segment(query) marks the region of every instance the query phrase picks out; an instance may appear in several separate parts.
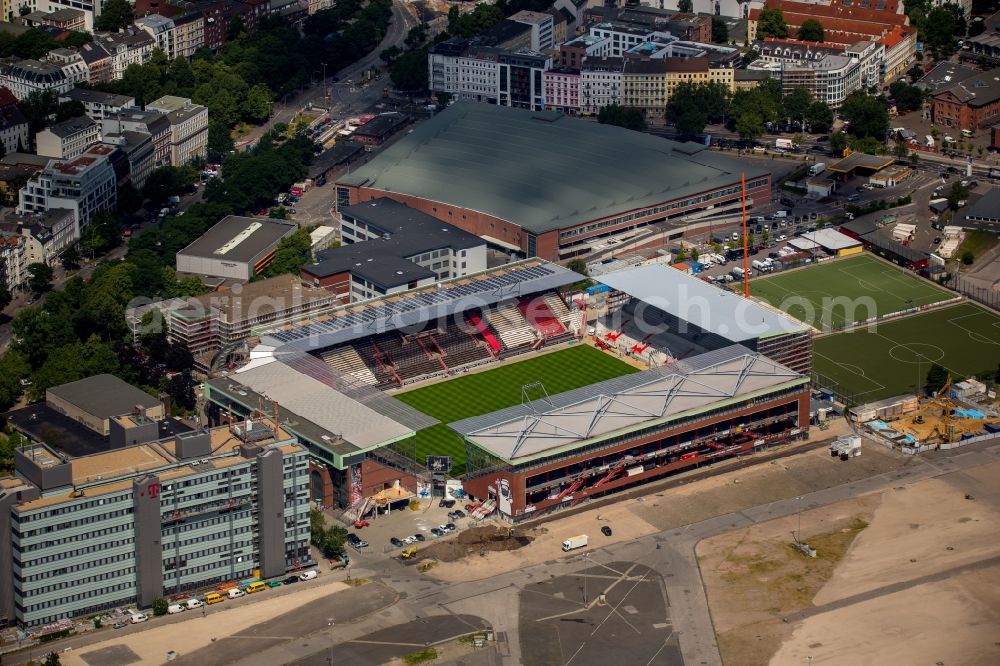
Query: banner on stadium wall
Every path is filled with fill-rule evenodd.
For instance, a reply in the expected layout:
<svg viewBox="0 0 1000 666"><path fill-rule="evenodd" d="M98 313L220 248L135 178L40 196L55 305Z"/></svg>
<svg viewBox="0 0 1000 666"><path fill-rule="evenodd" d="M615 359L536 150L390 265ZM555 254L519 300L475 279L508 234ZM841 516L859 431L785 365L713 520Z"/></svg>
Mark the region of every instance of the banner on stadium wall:
<svg viewBox="0 0 1000 666"><path fill-rule="evenodd" d="M499 481L498 506L501 513L507 516L510 516L512 512L512 493L510 487L509 480L505 478L501 478Z"/></svg>
<svg viewBox="0 0 1000 666"><path fill-rule="evenodd" d="M350 466L350 481L349 506L353 506L363 499L362 474L362 464L358 463Z"/></svg>
<svg viewBox="0 0 1000 666"><path fill-rule="evenodd" d="M430 482L417 480L417 495L421 498L426 498L430 497L432 491Z"/></svg>

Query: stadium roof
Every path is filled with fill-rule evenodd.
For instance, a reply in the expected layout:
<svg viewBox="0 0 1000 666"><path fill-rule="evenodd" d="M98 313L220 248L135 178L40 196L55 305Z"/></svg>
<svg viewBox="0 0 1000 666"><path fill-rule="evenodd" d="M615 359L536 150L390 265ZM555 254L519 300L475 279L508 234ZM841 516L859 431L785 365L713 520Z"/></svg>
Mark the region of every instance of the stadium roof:
<svg viewBox="0 0 1000 666"><path fill-rule="evenodd" d="M469 441L499 458L514 464L572 449L584 442L590 443L661 424L733 401L745 399L783 387L808 382L807 378L739 345L735 345L628 377L597 384L486 415L450 424L451 428L464 435Z"/></svg>
<svg viewBox="0 0 1000 666"><path fill-rule="evenodd" d="M736 184L742 170L748 178L766 175L770 171L710 151L688 154L681 152L683 144L643 133L564 116L475 103L456 103L421 125L365 165L338 180L338 184L368 188L446 203L514 222L530 232L542 233Z"/></svg>
<svg viewBox="0 0 1000 666"><path fill-rule="evenodd" d="M231 377L212 381L215 390L227 388L227 394L240 393L234 382L252 390L257 396L244 395L243 399L250 408L258 408L255 397L264 398L266 407L270 407L270 400L277 400L280 404L279 423L319 444L326 442L331 449L342 455L405 438L413 434L413 430L323 382L284 363L270 362L244 370ZM308 432L307 421L314 426L314 432Z"/></svg>
<svg viewBox="0 0 1000 666"><path fill-rule="evenodd" d="M598 281L627 294L706 331L736 342L807 330L806 325L784 314L662 264L651 264L598 277Z"/></svg>
<svg viewBox="0 0 1000 666"><path fill-rule="evenodd" d="M579 281L579 275L563 267L536 259L529 259L473 275L444 281L435 285L385 297L380 297L361 303L352 303L332 312L323 321L315 318L305 324L262 334L262 342L284 351L321 349L367 336L417 325L463 312L473 307L483 307L518 297L553 289Z"/></svg>

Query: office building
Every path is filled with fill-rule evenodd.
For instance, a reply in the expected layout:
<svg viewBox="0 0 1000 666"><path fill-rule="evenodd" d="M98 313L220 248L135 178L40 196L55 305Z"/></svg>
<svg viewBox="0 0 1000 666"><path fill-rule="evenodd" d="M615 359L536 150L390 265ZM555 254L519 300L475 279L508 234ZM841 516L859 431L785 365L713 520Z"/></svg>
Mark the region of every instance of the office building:
<svg viewBox="0 0 1000 666"><path fill-rule="evenodd" d="M31 177L19 194L18 213L39 213L55 208L72 209L81 229L89 224L97 212L103 210L115 210L117 178L110 160L114 148L101 144L96 144L80 155L70 160L50 160L46 167Z"/></svg>
<svg viewBox="0 0 1000 666"><path fill-rule="evenodd" d="M190 99L167 95L147 104L145 110L161 112L166 116L170 126L170 162L172 166L182 166L195 159L204 159L207 154L208 126L208 108L193 103Z"/></svg>

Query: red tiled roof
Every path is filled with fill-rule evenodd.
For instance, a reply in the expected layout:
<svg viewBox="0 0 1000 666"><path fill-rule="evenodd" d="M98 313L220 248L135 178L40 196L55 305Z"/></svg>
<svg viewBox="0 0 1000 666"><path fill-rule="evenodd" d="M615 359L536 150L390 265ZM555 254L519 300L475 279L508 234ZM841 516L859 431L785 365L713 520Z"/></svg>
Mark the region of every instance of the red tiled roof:
<svg viewBox="0 0 1000 666"><path fill-rule="evenodd" d="M882 10L859 7L854 7L835 3L828 5L817 4L787 0L766 0L764 7L781 9L785 15L786 22L791 26L792 22L789 18L789 14L796 14L817 19L826 26L826 19L849 19L869 22L886 23L893 25L908 25L908 16L896 12L896 6L891 10ZM756 20L759 15L760 9L752 9L750 13L750 20Z"/></svg>
<svg viewBox="0 0 1000 666"><path fill-rule="evenodd" d="M15 105L19 102L17 99L9 89L4 86L0 86L0 109L11 105Z"/></svg>

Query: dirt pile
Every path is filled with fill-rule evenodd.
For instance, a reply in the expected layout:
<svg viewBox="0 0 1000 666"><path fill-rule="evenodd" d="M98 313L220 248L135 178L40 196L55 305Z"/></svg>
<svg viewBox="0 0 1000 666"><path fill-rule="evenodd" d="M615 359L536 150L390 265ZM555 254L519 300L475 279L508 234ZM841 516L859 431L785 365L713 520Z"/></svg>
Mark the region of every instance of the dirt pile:
<svg viewBox="0 0 1000 666"><path fill-rule="evenodd" d="M452 562L471 555L476 557L481 553L511 551L520 549L529 544L538 536L547 532L544 528L512 530L498 526L491 525L471 528L463 531L452 538L436 542L420 550L416 559L432 559L444 562Z"/></svg>

